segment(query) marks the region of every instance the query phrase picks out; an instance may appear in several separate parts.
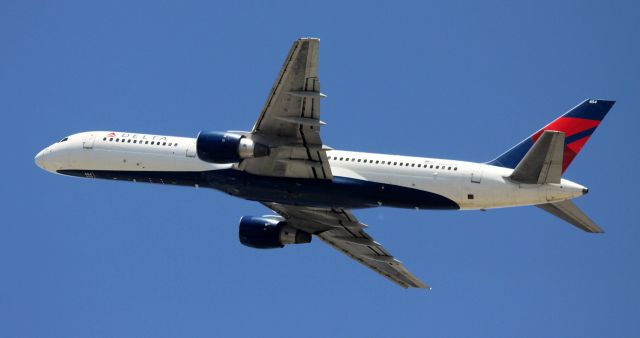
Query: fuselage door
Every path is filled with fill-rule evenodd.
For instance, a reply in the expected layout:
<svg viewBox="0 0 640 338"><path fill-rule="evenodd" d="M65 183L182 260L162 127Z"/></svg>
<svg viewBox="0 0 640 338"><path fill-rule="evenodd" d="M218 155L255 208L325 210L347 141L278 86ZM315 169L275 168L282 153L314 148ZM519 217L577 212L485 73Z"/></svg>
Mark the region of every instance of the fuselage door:
<svg viewBox="0 0 640 338"><path fill-rule="evenodd" d="M471 173L471 182L474 183L481 183L482 175L482 169L476 169L474 168Z"/></svg>
<svg viewBox="0 0 640 338"><path fill-rule="evenodd" d="M186 157L196 157L196 144L197 143L193 142L189 144L186 153Z"/></svg>
<svg viewBox="0 0 640 338"><path fill-rule="evenodd" d="M94 144L95 138L94 134L86 135L83 141L83 149L92 149Z"/></svg>

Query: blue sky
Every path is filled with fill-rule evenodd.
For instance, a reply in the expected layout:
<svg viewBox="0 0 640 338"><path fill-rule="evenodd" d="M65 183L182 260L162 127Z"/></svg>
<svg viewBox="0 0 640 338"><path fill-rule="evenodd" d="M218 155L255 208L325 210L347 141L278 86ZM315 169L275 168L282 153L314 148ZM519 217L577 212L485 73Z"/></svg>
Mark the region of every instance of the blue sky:
<svg viewBox="0 0 640 338"><path fill-rule="evenodd" d="M4 128L3 187L0 191L0 337L208 337L212 336L461 337L635 337L640 331L640 230L634 209L638 203L638 95L640 91L640 7L635 1L425 2L207 2L167 1L129 2L0 1L0 107ZM87 130L120 130L194 137L199 130L250 129L293 39L304 35L321 37L320 76L327 99L323 101L323 140L333 148L481 161L489 160L587 97L619 101L564 176L592 189L576 203L606 230L605 235L589 235L533 207L475 212L432 212L381 208L355 211L359 218L370 225L369 231L415 274L433 286L433 291L403 290L319 242L264 252L241 246L236 238L239 217L269 213L264 207L210 190L79 179L48 174L33 165L34 154L65 135Z"/></svg>

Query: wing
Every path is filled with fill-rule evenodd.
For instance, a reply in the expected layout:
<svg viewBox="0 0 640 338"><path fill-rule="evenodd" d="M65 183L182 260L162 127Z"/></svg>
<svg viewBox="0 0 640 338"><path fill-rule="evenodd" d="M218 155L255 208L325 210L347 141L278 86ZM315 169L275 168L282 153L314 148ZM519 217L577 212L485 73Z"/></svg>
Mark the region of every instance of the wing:
<svg viewBox="0 0 640 338"><path fill-rule="evenodd" d="M314 234L326 243L392 281L405 288L431 288L418 279L405 268L401 262L396 259L377 242L372 239L363 229L367 226L359 222L349 210L295 206L273 203L265 203L265 205L279 214L286 219L288 224L303 231Z"/></svg>
<svg viewBox="0 0 640 338"><path fill-rule="evenodd" d="M294 42L252 130L252 138L271 147L270 156L244 160L238 168L254 174L270 176L331 179L332 177L325 151L320 135L320 126L325 123L320 121L320 99L325 96L320 93L320 84L317 71L319 39L311 38L301 38Z"/></svg>

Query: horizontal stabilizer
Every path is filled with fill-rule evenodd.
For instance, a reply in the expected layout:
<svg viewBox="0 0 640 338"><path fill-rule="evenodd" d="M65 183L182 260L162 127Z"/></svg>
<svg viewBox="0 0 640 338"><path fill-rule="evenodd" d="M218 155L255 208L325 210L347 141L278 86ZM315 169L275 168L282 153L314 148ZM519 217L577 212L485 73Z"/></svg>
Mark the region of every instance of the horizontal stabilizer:
<svg viewBox="0 0 640 338"><path fill-rule="evenodd" d="M518 164L511 175L510 179L519 183L532 184L560 183L562 171L563 153L565 137L565 133L558 131L550 131L548 130L543 132L538 139Z"/></svg>
<svg viewBox="0 0 640 338"><path fill-rule="evenodd" d="M587 232L594 233L603 233L604 231L599 227L570 200L560 202L535 205L538 207L554 215L579 228Z"/></svg>

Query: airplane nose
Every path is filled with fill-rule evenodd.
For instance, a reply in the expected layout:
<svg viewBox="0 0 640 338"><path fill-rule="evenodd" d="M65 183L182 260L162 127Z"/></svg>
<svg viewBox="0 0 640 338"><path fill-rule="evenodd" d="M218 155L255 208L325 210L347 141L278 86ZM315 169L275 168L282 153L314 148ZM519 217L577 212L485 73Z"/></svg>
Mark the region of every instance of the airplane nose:
<svg viewBox="0 0 640 338"><path fill-rule="evenodd" d="M34 160L37 166L44 170L46 170L45 166L44 165L44 158L47 150L46 148L41 151L35 156Z"/></svg>

